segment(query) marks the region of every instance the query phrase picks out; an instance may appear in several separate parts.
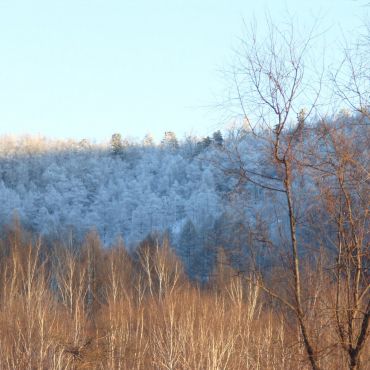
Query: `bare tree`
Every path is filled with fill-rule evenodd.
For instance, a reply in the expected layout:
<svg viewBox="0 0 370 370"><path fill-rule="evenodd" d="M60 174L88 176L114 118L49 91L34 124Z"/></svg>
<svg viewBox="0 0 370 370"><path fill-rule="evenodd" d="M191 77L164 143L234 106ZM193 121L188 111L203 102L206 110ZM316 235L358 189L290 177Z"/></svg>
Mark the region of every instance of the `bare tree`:
<svg viewBox="0 0 370 370"><path fill-rule="evenodd" d="M297 144L306 117L313 111L319 95L321 76L317 80L318 84L314 87L312 74L308 73L305 58L308 53L313 36L309 34L307 38L299 41L293 25L277 27L267 18L268 28L268 36L261 40L257 38L256 27L252 27L251 32L244 39L238 58L237 66L233 71L233 78L237 93L237 100L243 112L244 118L244 124L269 153L269 157L275 168L274 175L264 173L253 168L243 160L243 156L237 152L234 158L238 162L236 174L241 182L249 182L264 189L281 194L285 200L285 206L289 224L288 239L290 250L288 263L292 278L293 293L293 299L286 298L283 294L274 291L260 278L259 283L264 290L282 302L294 313L299 326L305 350L312 369L319 369L318 356L306 322L302 288L300 252L301 246L298 241L297 234L297 206L293 192L293 185L299 170ZM312 101L306 113L303 109L303 102ZM298 114L300 125L293 127L291 123L295 121Z"/></svg>

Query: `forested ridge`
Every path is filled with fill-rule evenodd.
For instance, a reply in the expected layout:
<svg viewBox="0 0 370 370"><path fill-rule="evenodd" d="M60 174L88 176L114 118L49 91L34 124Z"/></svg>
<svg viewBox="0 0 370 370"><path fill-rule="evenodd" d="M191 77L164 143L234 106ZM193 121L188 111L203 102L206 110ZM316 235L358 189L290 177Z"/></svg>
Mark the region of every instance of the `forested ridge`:
<svg viewBox="0 0 370 370"><path fill-rule="evenodd" d="M244 156L255 162L258 158L258 146L245 130L238 129L228 133L224 140L219 131L210 138L200 139L189 137L179 142L173 133L168 134L158 146L146 137L143 143L130 143L117 134L107 144L95 145L86 141L76 142L51 141L44 138L3 138L1 142L1 222L3 226L11 222L13 217L17 217L24 227L46 237L71 236L80 241L89 230L96 229L104 244L108 246L121 236L127 246L133 247L152 233L168 234L180 254L185 254L184 248L192 248L192 253L201 253L204 244L221 224L229 230L238 223L245 223L248 212L239 205L248 202L257 208L262 199L261 190L249 186L249 196L234 187L236 179L225 174L224 167L232 169L234 165L226 155L232 145L251 146Z"/></svg>
<svg viewBox="0 0 370 370"><path fill-rule="evenodd" d="M274 184L273 178L279 178L278 168L269 160L269 145L253 135L247 127L240 125L222 133L218 131L206 138L187 137L179 141L173 132L168 132L157 145L148 134L141 142L130 142L118 134L114 134L108 143L94 144L87 141L58 141L40 137L1 137L0 171L1 226L7 226L17 218L25 228L47 239L68 238L81 242L89 231L96 230L103 244L108 247L121 238L128 249L134 249L142 241L151 235L166 235L177 254L187 266L187 271L192 275L206 276L212 271L218 248L226 249L235 263L242 264L255 240L251 240L251 234L261 233L267 245L272 242L278 247L282 242L281 230L288 227L287 213L279 192L272 191ZM294 186L302 217L307 216L298 231L308 242L312 242L309 235L314 225L308 225L308 217L311 211L320 207L317 195L316 178L308 164ZM358 124L358 118L344 113L329 120L325 124L347 136L361 152L361 157L357 158L366 168L368 156L368 124ZM329 149L325 140L320 143L323 123L315 122L306 125L299 145L308 152L313 148L327 157ZM261 175L265 175L265 185L259 186ZM297 124L292 126L291 132L297 131ZM246 177L245 169L253 175Z"/></svg>
<svg viewBox="0 0 370 370"><path fill-rule="evenodd" d="M1 194L3 202L2 224L10 221L12 212L15 209L21 221L29 228L44 235L53 234L70 228L80 237L93 227L97 228L104 242L109 244L119 235L128 243L141 241L149 232L181 229L181 225L187 218L198 225L210 217L210 224L222 213L222 198L228 188L223 176L209 161L219 150L212 142L197 142L195 138L188 138L187 142L181 143L168 141L158 145L151 142L145 144L124 142L120 137L117 143L117 133L110 143L98 145L90 144L86 141L76 142L60 142L34 138L3 138L1 142Z"/></svg>

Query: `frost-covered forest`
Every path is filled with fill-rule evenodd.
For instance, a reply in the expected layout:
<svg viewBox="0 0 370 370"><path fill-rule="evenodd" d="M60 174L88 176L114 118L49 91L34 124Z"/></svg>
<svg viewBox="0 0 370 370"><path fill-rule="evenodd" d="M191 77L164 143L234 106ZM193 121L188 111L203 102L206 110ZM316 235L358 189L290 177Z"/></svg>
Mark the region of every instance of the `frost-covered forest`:
<svg viewBox="0 0 370 370"><path fill-rule="evenodd" d="M164 141L159 146L147 140L140 144L125 142L116 134L110 143L98 145L90 144L86 141L76 142L64 142L52 141L42 138L2 138L1 143L1 179L0 188L2 208L1 215L2 224L9 223L14 210L24 225L44 235L54 235L68 230L80 237L92 228L96 228L105 243L110 244L119 234L128 244L140 242L147 234L155 231L160 232L167 230L176 234L180 232L186 222L190 221L200 229L208 227L225 211L225 194L232 186L210 161L220 149L211 141L197 142L191 139L178 143L176 139Z"/></svg>
<svg viewBox="0 0 370 370"><path fill-rule="evenodd" d="M26 137L2 137L1 142L0 176L1 226L11 223L14 217L18 218L25 227L46 237L57 237L71 235L80 241L89 230L96 229L105 245L110 245L120 236L128 246L134 246L150 234L157 233L167 233L183 255L186 248L200 251L220 223L226 224L230 227L238 222L245 223L247 207L240 207L246 202L254 205L262 200L260 190L254 189L248 198L235 189L236 178L225 174L226 167L232 168L232 164L225 155L233 145L248 145L249 149L243 155L254 160L259 159L258 146L244 129L226 132L225 139L219 130L211 136L201 139L189 137L179 141L172 132L166 133L161 143L155 144L149 134L141 143L128 142L118 134L114 134L109 142L102 144L92 144L87 141L54 141L46 138Z"/></svg>
<svg viewBox="0 0 370 370"><path fill-rule="evenodd" d="M148 134L142 142L129 142L119 134L114 134L109 142L101 144L93 144L86 141L59 141L33 137L5 137L1 139L0 179L1 223L3 227L17 217L26 228L49 238L71 237L81 241L88 231L96 229L106 247L112 245L120 236L128 247L133 248L151 234L166 234L179 255L187 266L189 273L207 274L211 271L217 248L222 247L228 250L232 258L237 262L248 252L248 233L260 226L267 237L279 244L281 240L281 231L287 222L286 208L280 206L279 195L266 187L266 178L280 178L276 168L269 159L269 146L242 126L222 133L218 131L205 138L188 137L179 141L173 132L167 132L161 142L156 144ZM341 125L348 134L353 136L366 158L367 126L356 125L356 118L344 115L329 120L331 126ZM315 207L315 184L307 167L306 174L295 186L299 189L296 194L302 214ZM320 131L320 123L316 122L304 129L306 151L316 142ZM309 233L307 224L300 233L307 238ZM259 186L260 175L264 175L265 187ZM324 152L329 149L323 143L320 150ZM250 173L249 177L241 171L246 169ZM273 187L274 180L268 180Z"/></svg>

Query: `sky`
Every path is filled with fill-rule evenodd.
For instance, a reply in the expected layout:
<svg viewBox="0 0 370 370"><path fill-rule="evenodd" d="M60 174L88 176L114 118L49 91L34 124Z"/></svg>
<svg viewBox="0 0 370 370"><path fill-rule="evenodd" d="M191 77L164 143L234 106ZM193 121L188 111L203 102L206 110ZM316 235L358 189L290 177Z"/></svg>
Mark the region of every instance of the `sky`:
<svg viewBox="0 0 370 370"><path fill-rule="evenodd" d="M166 131L174 131L179 138L187 134L206 136L226 124L224 114L217 105L226 99L227 82L223 72L229 68L244 32L244 27L254 19L260 30L264 30L266 12L276 24L289 17L308 30L317 21L324 34L325 44L329 50L339 50L344 35L350 41L364 22L367 9L360 0L284 0L257 1L241 0L47 0L0 0L0 134L28 134L59 138L88 139L98 141L109 139L112 134L118 132L125 137L140 139L150 132L159 141Z"/></svg>

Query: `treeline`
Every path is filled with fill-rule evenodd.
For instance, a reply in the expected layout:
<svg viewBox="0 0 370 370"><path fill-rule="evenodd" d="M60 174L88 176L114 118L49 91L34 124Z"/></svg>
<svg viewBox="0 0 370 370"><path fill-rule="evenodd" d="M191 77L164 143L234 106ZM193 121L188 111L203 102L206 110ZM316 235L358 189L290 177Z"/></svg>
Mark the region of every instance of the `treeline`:
<svg viewBox="0 0 370 370"><path fill-rule="evenodd" d="M16 224L2 234L0 249L0 368L5 369L192 369L309 369L296 318L282 302L273 298L259 283L251 267L243 274L233 268L221 249L218 254L216 266L208 282L202 285L188 280L181 264L165 238L146 239L131 255L119 241L109 249L103 248L97 234L91 231L80 246L62 239L47 243L38 237L24 231ZM320 349L318 362L323 369L348 369L348 357L337 336L335 305L336 295L330 270L323 268L326 257L324 252L315 260L303 265L303 274L306 294L313 298L307 301L306 321L316 349ZM275 268L269 271L269 279L275 291L284 291L287 280L284 270ZM364 370L369 363L369 343L367 343L361 359ZM346 294L343 286L338 294Z"/></svg>

